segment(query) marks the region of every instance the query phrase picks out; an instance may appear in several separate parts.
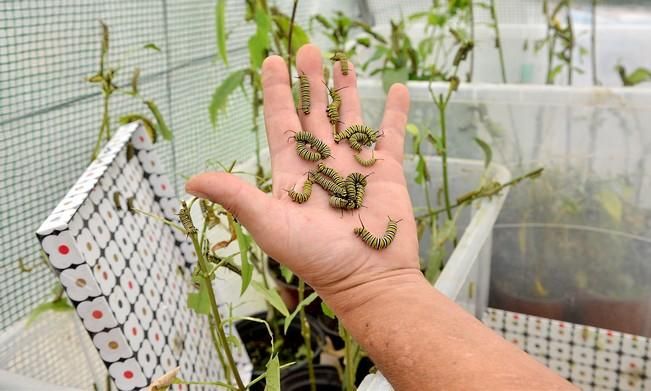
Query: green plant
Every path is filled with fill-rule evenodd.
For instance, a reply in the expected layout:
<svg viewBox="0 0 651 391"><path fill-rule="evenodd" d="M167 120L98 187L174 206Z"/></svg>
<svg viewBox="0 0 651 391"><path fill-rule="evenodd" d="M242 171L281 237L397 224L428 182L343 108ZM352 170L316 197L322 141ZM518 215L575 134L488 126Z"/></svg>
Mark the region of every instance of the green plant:
<svg viewBox="0 0 651 391"><path fill-rule="evenodd" d="M313 27L314 22L318 23L321 31L330 42L332 46L327 50L332 53L342 52L349 58L353 58L357 53L358 47L364 47L368 48L372 46L374 42L381 44L387 44L386 38L376 32L365 22L351 18L340 11L336 11L332 17L328 18L322 15L316 15L310 18L310 31L313 31Z"/></svg>
<svg viewBox="0 0 651 391"><path fill-rule="evenodd" d="M225 111L229 99L233 92L239 88L245 89L244 81L248 78L250 93L249 97L251 106L252 122L252 130L255 135L258 169L256 174L258 178L257 183L259 187L266 177L260 163L260 142L259 137L260 110L262 106L262 84L260 76L261 65L265 57L270 53L274 52L286 58L290 75L294 56L299 47L308 42L309 38L305 30L294 22L298 1L293 2L291 18L276 7L268 5L267 0L246 0L246 7L245 22L254 24L256 28L254 34L249 38L248 47L250 62L249 66L231 72L214 91L209 107L209 117L213 127L217 128L219 113ZM226 0L218 0L215 13L215 22L218 53L224 64L228 65L227 51L226 10Z"/></svg>
<svg viewBox="0 0 651 391"><path fill-rule="evenodd" d="M101 31L101 43L99 63L99 69L94 75L87 78L89 83L98 85L102 93L102 118L97 140L91 155L91 161L96 158L101 148L103 139L107 141L111 139L111 129L110 100L115 93L121 93L138 100L147 107L150 113L154 118L155 123L145 115L137 113L128 114L120 117L119 122L123 124L135 121L140 121L155 142L159 133L168 142L173 138L172 133L165 121L157 105L153 100L142 97L139 90L140 68L134 68L132 75L129 88L126 92L125 87L116 82L120 69L120 65L112 66L108 65L110 43L109 38L109 28L105 23L100 21ZM160 48L151 42L142 46L142 49L160 52Z"/></svg>

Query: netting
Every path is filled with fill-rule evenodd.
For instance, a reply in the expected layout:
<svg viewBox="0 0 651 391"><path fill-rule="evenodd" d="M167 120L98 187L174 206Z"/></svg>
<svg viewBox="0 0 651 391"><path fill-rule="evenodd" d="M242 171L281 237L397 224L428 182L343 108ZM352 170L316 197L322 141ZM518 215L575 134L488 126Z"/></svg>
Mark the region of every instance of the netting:
<svg viewBox="0 0 651 391"><path fill-rule="evenodd" d="M234 95L216 130L210 125L207 107L214 89L231 71L248 64L247 40L254 26L243 23L244 2L232 0L227 5L229 68L225 67L216 56L213 0L66 1L38 0L0 0L0 190L0 227L2 260L0 264L0 331L5 331L38 304L47 300L54 282L53 275L41 260L34 232L88 164L101 122L102 98L99 89L84 80L98 70L100 36L99 20L104 21L110 28L110 47L109 64L121 66L116 83L127 86L134 66L141 68L140 88L142 96L152 99L157 103L174 133L174 142L157 142L157 150L177 190L182 192L184 177L206 168L206 161L211 158L226 162L251 157L255 144L248 98L240 91ZM118 116L136 111L145 112L147 108L130 97L117 95L111 99L112 129L116 129ZM314 13L318 4L306 3L299 6L297 20L306 26L308 16ZM291 12L291 1L276 1L276 5L285 12ZM3 362L2 367L22 372L25 366ZM141 49L146 43L155 43L162 52ZM0 347L0 357L8 353L8 345Z"/></svg>

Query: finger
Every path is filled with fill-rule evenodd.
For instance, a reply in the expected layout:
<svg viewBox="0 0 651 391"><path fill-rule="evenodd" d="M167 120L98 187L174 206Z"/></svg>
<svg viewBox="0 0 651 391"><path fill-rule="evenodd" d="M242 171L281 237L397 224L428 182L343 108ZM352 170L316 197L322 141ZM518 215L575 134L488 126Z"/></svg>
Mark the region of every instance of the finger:
<svg viewBox="0 0 651 391"><path fill-rule="evenodd" d="M293 148L293 144L287 142L288 137L292 135L287 130L300 131L301 127L295 108L291 90L289 84L289 78L286 65L283 59L278 56L270 56L263 62L262 69L262 79L264 106L264 115L266 132L272 160L272 165L280 161L277 157L283 152Z"/></svg>
<svg viewBox="0 0 651 391"><path fill-rule="evenodd" d="M379 139L376 145L376 150L386 156L394 158L397 162L402 162L404 154L404 146L405 128L407 123L409 108L409 93L407 87L403 84L393 84L388 92L383 119L380 128L385 134Z"/></svg>
<svg viewBox="0 0 651 391"><path fill-rule="evenodd" d="M287 224L268 224L268 221L285 221L282 202L267 195L258 189L233 175L221 172L216 173L205 173L194 176L186 183L186 191L191 194L211 201L221 205L235 216L239 222L244 225L262 247L273 246L274 239L288 237Z"/></svg>
<svg viewBox="0 0 651 391"><path fill-rule="evenodd" d="M336 61L333 67L333 71L334 87L342 97L342 104L340 110L340 119L342 123L338 124L338 129L342 130L351 125L356 124L362 124L363 122L361 107L358 94L355 68L351 62L347 60L348 66L348 75L343 75L341 61Z"/></svg>
<svg viewBox="0 0 651 391"><path fill-rule="evenodd" d="M310 113L306 115L299 109L299 116L304 130L308 130L326 142L326 137L330 134L328 120L326 113L326 107L328 103L326 88L323 78L323 69L321 53L318 47L312 44L305 44L298 50L296 60L296 68L299 75L303 74L307 76L309 81ZM300 109L302 106L302 100L299 104Z"/></svg>

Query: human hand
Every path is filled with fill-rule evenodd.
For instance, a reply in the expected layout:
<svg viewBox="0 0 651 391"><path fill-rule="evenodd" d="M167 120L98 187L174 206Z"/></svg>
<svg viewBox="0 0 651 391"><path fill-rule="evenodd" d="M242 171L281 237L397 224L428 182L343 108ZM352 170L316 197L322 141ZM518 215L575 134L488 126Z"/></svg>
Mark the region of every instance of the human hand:
<svg viewBox="0 0 651 391"><path fill-rule="evenodd" d="M420 277L416 225L403 171L403 148L409 101L408 91L404 85L394 84L388 94L381 129L384 134L375 145L375 157L381 159L369 168L363 167L353 159L354 152L346 142L334 143L331 126L326 115L327 91L323 81L322 56L317 46L307 44L297 52L297 71L309 77L311 93L311 111L308 116L295 109L285 63L279 55L265 59L262 69L265 123L271 158L273 191L271 197L229 173L204 173L191 178L186 185L187 192L220 204L235 215L267 254L288 267L317 291L337 313L355 305L355 300L366 300L358 294L373 295L387 288L386 282ZM362 209L343 212L329 206L327 193L315 184L310 198L304 205L292 202L286 191L294 186L300 191L308 171L316 168L316 163L303 160L297 154L289 130L308 130L331 147L333 157L321 162L335 169L345 177L354 171L369 175ZM338 61L333 68L334 88L339 89L342 99L340 129L363 123L354 67L350 63L348 76L342 75ZM395 240L388 248L378 251L369 247L353 233L353 229L360 226L360 216L367 229L377 236L384 235L389 216L394 220L400 220ZM370 151L364 150L364 156L370 156Z"/></svg>

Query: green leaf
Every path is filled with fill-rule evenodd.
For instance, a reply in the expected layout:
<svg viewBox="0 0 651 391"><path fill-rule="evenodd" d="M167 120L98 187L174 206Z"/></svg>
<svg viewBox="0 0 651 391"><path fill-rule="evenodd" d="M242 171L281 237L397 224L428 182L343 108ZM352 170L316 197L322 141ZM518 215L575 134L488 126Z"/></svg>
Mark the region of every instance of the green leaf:
<svg viewBox="0 0 651 391"><path fill-rule="evenodd" d="M597 194L596 199L600 202L602 206L611 218L617 223L621 222L622 216L623 205L621 200L617 194L611 190L603 190Z"/></svg>
<svg viewBox="0 0 651 391"><path fill-rule="evenodd" d="M549 74L549 78L551 81L555 81L554 80L558 74L562 71L563 67L563 64L559 64L552 69Z"/></svg>
<svg viewBox="0 0 651 391"><path fill-rule="evenodd" d="M155 103L151 100L146 100L145 103L149 109L156 120L157 124L157 129L160 133L163 138L168 141L172 140L173 136L171 131L167 125L163 117Z"/></svg>
<svg viewBox="0 0 651 391"><path fill-rule="evenodd" d="M275 355L269 361L266 366L266 370L265 375L266 380L265 391L281 391L280 386L280 367L279 360L277 355Z"/></svg>
<svg viewBox="0 0 651 391"><path fill-rule="evenodd" d="M414 180L417 184L421 184L425 183L425 181L429 180L429 176L426 163L425 160L422 155L418 155L418 162L416 168L416 170L417 174L415 179Z"/></svg>
<svg viewBox="0 0 651 391"><path fill-rule="evenodd" d="M227 52L226 45L226 31L225 14L226 0L218 0L215 9L215 18L216 40L218 48L218 52L224 64L228 66Z"/></svg>
<svg viewBox="0 0 651 391"><path fill-rule="evenodd" d="M336 318L335 317L335 314L333 310L323 301L321 303L321 309L323 313L323 314L332 319Z"/></svg>
<svg viewBox="0 0 651 391"><path fill-rule="evenodd" d="M253 271L253 266L248 259L248 255L250 244L248 237L244 235L240 224L234 223L240 254L241 264L241 296L245 292L249 285L252 279Z"/></svg>
<svg viewBox="0 0 651 391"><path fill-rule="evenodd" d="M395 83L403 83L407 82L409 75L409 70L405 67L395 69L384 69L382 73L382 80L384 91L388 92L389 88Z"/></svg>
<svg viewBox="0 0 651 391"><path fill-rule="evenodd" d="M252 281L253 288L263 296L269 304L270 304L275 308L285 317L289 316L289 311L286 306L282 299L278 293L273 287L268 289L263 285L257 281Z"/></svg>
<svg viewBox="0 0 651 391"><path fill-rule="evenodd" d="M295 310L290 315L285 318L284 323L284 333L286 334L288 329L296 315L300 312L301 309L310 304L318 297L317 293L313 292L301 302L297 306Z"/></svg>
<svg viewBox="0 0 651 391"><path fill-rule="evenodd" d="M411 123L408 123L406 126L406 131L410 134L415 137L419 137L420 136L420 132L418 128L415 124Z"/></svg>
<svg viewBox="0 0 651 391"><path fill-rule="evenodd" d="M207 315L211 313L211 308L209 296L208 292L208 288L205 283L202 279L199 283L199 290L188 294L187 303L188 308L193 309L196 313L201 314Z"/></svg>
<svg viewBox="0 0 651 391"><path fill-rule="evenodd" d="M245 74L245 70L239 70L230 74L214 91L209 108L210 121L213 127L216 128L219 111L225 111L230 94L238 88L238 86L242 85Z"/></svg>
<svg viewBox="0 0 651 391"><path fill-rule="evenodd" d="M144 49L147 49L152 50L157 52L161 52L161 50L156 44L152 43L148 43L143 46Z"/></svg>
<svg viewBox="0 0 651 391"><path fill-rule="evenodd" d="M74 309L68 302L65 298L62 297L54 301L43 303L34 308L29 314L26 323L27 328L40 316L46 312L51 311L58 312L62 312L74 310Z"/></svg>
<svg viewBox="0 0 651 391"><path fill-rule="evenodd" d="M477 137L474 138L475 141L479 146L482 150L484 154L484 167L487 168L491 162L492 160L492 150L490 146L484 141Z"/></svg>
<svg viewBox="0 0 651 391"><path fill-rule="evenodd" d="M643 68L636 68L631 74L627 76L627 85L632 86L651 80L651 70Z"/></svg>
<svg viewBox="0 0 651 391"><path fill-rule="evenodd" d="M153 123L146 117L140 114L133 113L131 114L127 114L120 117L118 121L121 125L125 125L132 122L136 121L140 121L151 139L152 143L156 143L157 135L156 130Z"/></svg>
<svg viewBox="0 0 651 391"><path fill-rule="evenodd" d="M280 268L281 274L286 282L289 283L292 279L294 274L293 273L291 270L283 265L280 265Z"/></svg>
<svg viewBox="0 0 651 391"><path fill-rule="evenodd" d="M261 66L263 61L267 54L267 50L269 45L269 33L271 30L271 21L267 12L266 12L261 8L255 11L255 21L257 26L256 33L249 39L248 44L251 67L258 70Z"/></svg>

